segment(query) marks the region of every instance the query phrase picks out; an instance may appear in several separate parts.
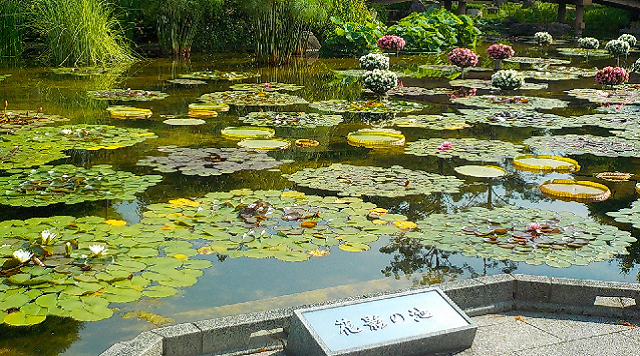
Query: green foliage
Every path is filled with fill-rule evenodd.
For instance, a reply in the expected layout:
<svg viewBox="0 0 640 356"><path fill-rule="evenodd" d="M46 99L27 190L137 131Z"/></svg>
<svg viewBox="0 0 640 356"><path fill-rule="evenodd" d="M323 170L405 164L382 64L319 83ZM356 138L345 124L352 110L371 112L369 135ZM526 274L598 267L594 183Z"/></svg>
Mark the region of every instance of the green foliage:
<svg viewBox="0 0 640 356"><path fill-rule="evenodd" d="M2 40L0 43L0 57L12 57L20 55L24 49L24 29L27 14L26 11L27 3L23 0L2 0L0 3L0 37Z"/></svg>
<svg viewBox="0 0 640 356"><path fill-rule="evenodd" d="M411 51L428 52L436 52L446 48L457 46L473 46L480 31L474 25L473 20L465 15L457 16L450 12L442 8L431 8L427 11L422 13L413 13L402 19L395 25L389 28L388 33L402 37L406 42L405 50Z"/></svg>
<svg viewBox="0 0 640 356"><path fill-rule="evenodd" d="M158 29L158 38L160 46L163 52L177 56L189 56L194 39L203 22L204 14L216 4L219 0L163 0L161 3L160 12L157 19Z"/></svg>
<svg viewBox="0 0 640 356"><path fill-rule="evenodd" d="M361 56L371 52L377 50L377 40L384 35L384 26L378 23L370 22L357 23L355 22L345 22L332 16L331 21L334 26L332 30L328 30L325 34L326 39L320 51L321 56L337 57Z"/></svg>
<svg viewBox="0 0 640 356"><path fill-rule="evenodd" d="M205 14L203 24L198 35L198 40L194 44L195 49L204 49L212 51L231 51L235 52L251 50L253 45L252 24L246 20L246 14L241 11L240 0L222 0L221 3L213 7L212 11Z"/></svg>
<svg viewBox="0 0 640 356"><path fill-rule="evenodd" d="M367 7L365 0L326 0L327 5L330 8L329 15L335 17L339 18L346 22L351 22L364 23L373 20L372 16Z"/></svg>
<svg viewBox="0 0 640 356"><path fill-rule="evenodd" d="M504 19L511 17L516 19L521 22L526 23L545 23L557 21L558 4L550 3L545 3L537 1L529 8L523 8L522 4L509 2L501 6L500 5L498 16Z"/></svg>
<svg viewBox="0 0 640 356"><path fill-rule="evenodd" d="M101 0L36 0L30 24L42 37L46 45L45 57L59 64L65 63L74 65L85 64L93 65L132 61L134 58L130 50L123 40L123 31L109 9L109 4Z"/></svg>
<svg viewBox="0 0 640 356"><path fill-rule="evenodd" d="M586 7L585 12L584 21L587 29L594 31L594 33L600 34L604 31L613 31L617 37L617 32L622 28L628 27L631 21L631 12L622 9L596 4L592 4L594 5Z"/></svg>

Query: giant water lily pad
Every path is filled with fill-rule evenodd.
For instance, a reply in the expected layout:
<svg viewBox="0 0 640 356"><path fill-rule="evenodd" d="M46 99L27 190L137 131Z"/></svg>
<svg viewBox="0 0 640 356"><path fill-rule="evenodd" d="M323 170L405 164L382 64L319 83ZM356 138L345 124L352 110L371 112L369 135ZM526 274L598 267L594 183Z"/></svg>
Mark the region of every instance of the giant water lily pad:
<svg viewBox="0 0 640 356"><path fill-rule="evenodd" d="M423 115L411 115L395 118L391 122L391 124L396 126L403 127L422 128L434 130L458 130L472 127L472 125L466 122L464 118L458 115L450 114L447 113L442 115L431 114Z"/></svg>
<svg viewBox="0 0 640 356"><path fill-rule="evenodd" d="M287 149L292 145L289 141L285 139L245 139L238 142L237 146L245 148L259 150L282 150Z"/></svg>
<svg viewBox="0 0 640 356"><path fill-rule="evenodd" d="M212 241L198 251L203 254L216 253L233 257L267 258L272 257L285 261L305 261L312 255L321 256L330 246L338 246L341 250L355 252L369 250L369 244L384 236L392 235L414 226L402 215L388 213L372 204L353 197L338 198L334 196L321 197L293 191L253 191L245 189L228 192L209 193L203 198L192 201L184 200L182 204L152 204L141 223L150 225L149 229L163 230L166 236L179 233L184 236ZM369 217L371 211L377 212L376 219Z"/></svg>
<svg viewBox="0 0 640 356"><path fill-rule="evenodd" d="M613 217L617 222L622 223L626 223L631 224L635 228L640 229L640 199L633 202L629 208L624 208L617 211L611 212L607 212L606 215Z"/></svg>
<svg viewBox="0 0 640 356"><path fill-rule="evenodd" d="M36 169L24 170L10 176L0 177L0 204L15 206L44 206L58 203L73 204L85 201L112 199L134 200L136 194L154 185L162 180L162 176L156 175L137 176L130 172L114 171L110 165L97 165L87 169L70 165L60 165L56 166L41 166Z"/></svg>
<svg viewBox="0 0 640 356"><path fill-rule="evenodd" d="M573 96L580 99L585 99L597 103L620 104L640 104L640 85L636 84L628 85L624 85L616 86L615 89L601 89L579 88L573 89L566 91L567 95Z"/></svg>
<svg viewBox="0 0 640 356"><path fill-rule="evenodd" d="M271 82L267 83L242 83L231 85L229 88L233 90L247 91L258 92L263 91L267 92L274 91L295 91L300 90L304 88L304 86L294 84L286 83Z"/></svg>
<svg viewBox="0 0 640 356"><path fill-rule="evenodd" d="M222 136L229 139L240 140L248 138L258 138L267 139L272 138L275 134L275 130L270 128L265 127L245 126L239 127L230 127L224 128L221 132Z"/></svg>
<svg viewBox="0 0 640 356"><path fill-rule="evenodd" d="M346 164L332 164L331 166L312 169L305 169L283 176L301 186L317 189L335 191L342 196L378 196L393 197L424 194L430 194L436 192L457 193L463 182L455 177L442 175L407 169L400 166L392 166L388 168L369 166L357 166Z"/></svg>
<svg viewBox="0 0 640 356"><path fill-rule="evenodd" d="M284 106L304 104L308 102L302 98L284 93L274 92L233 91L226 91L222 92L216 92L202 95L199 100L208 103L223 104L239 106Z"/></svg>
<svg viewBox="0 0 640 356"><path fill-rule="evenodd" d="M424 104L401 101L373 101L357 100L353 101L343 100L329 100L327 101L315 102L309 105L311 107L322 111L333 112L373 113L378 113L383 114L392 113L409 112L422 110L425 106Z"/></svg>
<svg viewBox="0 0 640 356"><path fill-rule="evenodd" d="M60 122L69 121L69 119L61 116L44 114L41 109L39 110L18 110L0 111L0 131L8 132L23 129L30 129L30 128L43 126Z"/></svg>
<svg viewBox="0 0 640 356"><path fill-rule="evenodd" d="M160 100L165 98L169 96L168 94L162 92L154 91L137 90L127 89L126 90L120 89L108 89L110 90L94 91L89 91L88 94L90 98L101 100L126 101L143 101Z"/></svg>
<svg viewBox="0 0 640 356"><path fill-rule="evenodd" d="M610 57L611 55L607 50L601 49L589 49L589 50L582 48L578 48L562 47L557 49L558 53L562 55L571 56L578 56L598 58L605 57Z"/></svg>
<svg viewBox="0 0 640 356"><path fill-rule="evenodd" d="M501 167L488 165L465 165L453 168L458 173L467 176L475 177L480 178L493 178L505 176L507 173L507 171Z"/></svg>
<svg viewBox="0 0 640 356"><path fill-rule="evenodd" d="M558 99L537 97L521 96L504 96L484 95L482 96L475 96L451 98L452 102L469 106L474 106L486 108L497 108L520 109L546 109L563 108L567 106L568 102Z"/></svg>
<svg viewBox="0 0 640 356"><path fill-rule="evenodd" d="M521 156L518 156L513 159L513 164L516 169L539 173L558 172L575 172L579 170L580 166L577 161L569 158L550 155L541 155L537 156L531 155L525 155Z"/></svg>
<svg viewBox="0 0 640 356"><path fill-rule="evenodd" d="M296 127L305 128L314 128L320 126L335 126L343 121L342 115L323 115L315 113L297 112L285 112L263 111L251 112L246 116L238 118L239 120L249 124L260 126Z"/></svg>
<svg viewBox="0 0 640 356"><path fill-rule="evenodd" d="M486 123L492 125L508 127L531 127L551 129L559 129L565 127L580 127L585 123L578 117L569 118L552 114L542 113L532 110L511 110L489 109L458 109L464 115L461 119L475 123Z"/></svg>
<svg viewBox="0 0 640 356"><path fill-rule="evenodd" d="M490 210L482 207L474 207L465 212L459 212L455 214L431 214L425 219L417 222L421 231L412 231L404 234L417 239L422 243L448 251L460 251L463 255L502 260L506 259L536 265L543 263L553 267L568 267L573 264L578 265L586 265L592 262L605 260L620 254L628 254L626 247L637 240L628 233L613 226L601 224L567 212L556 212L507 206Z"/></svg>
<svg viewBox="0 0 640 356"><path fill-rule="evenodd" d="M616 157L632 157L640 155L640 142L617 137L609 137L595 136L586 134L578 135L568 134L570 135L544 136L536 136L526 139L523 143L528 146L533 150L540 152L559 153L574 155L587 154L592 154L597 156Z"/></svg>
<svg viewBox="0 0 640 356"><path fill-rule="evenodd" d="M193 126L202 125L206 123L206 121L201 119L189 118L171 118L163 121L163 123L172 126Z"/></svg>
<svg viewBox="0 0 640 356"><path fill-rule="evenodd" d="M111 106L107 108L107 110L111 117L119 119L146 119L150 118L153 114L151 110L144 108L139 108L127 106Z"/></svg>
<svg viewBox="0 0 640 356"><path fill-rule="evenodd" d="M200 148L196 149L188 148L182 148L169 146L159 148L160 152L169 154L166 156L149 156L137 162L137 165L144 166L149 166L161 172L174 172L179 171L183 174L188 175L211 176L233 173L242 170L261 170L274 168L284 163L268 156L266 153L257 152L251 149L235 148Z"/></svg>
<svg viewBox="0 0 640 356"><path fill-rule="evenodd" d="M522 154L523 146L504 141L492 140L480 140L472 138L462 138L460 139L450 138L446 141L438 138L422 139L417 141L408 143L405 149L405 153L420 156L435 156L443 158L448 158L457 157L471 161L500 162L503 158L513 157Z"/></svg>
<svg viewBox="0 0 640 356"><path fill-rule="evenodd" d="M405 136L399 131L391 129L361 129L354 132L350 132L347 136L348 144L355 146L360 146L370 148L378 148L398 146L404 145L405 141Z"/></svg>
<svg viewBox="0 0 640 356"><path fill-rule="evenodd" d="M459 86L480 89L492 89L499 90L499 88L492 86L491 80L477 79L462 79L458 80L454 80L448 83L452 86ZM519 90L539 90L548 88L548 84L544 83L524 83L525 84L517 89Z"/></svg>
<svg viewBox="0 0 640 356"><path fill-rule="evenodd" d="M0 280L3 287L0 291L0 310L10 314L4 318L4 323L11 325L29 325L41 322L49 315L68 317L82 321L93 321L108 318L114 313L109 307L110 303L132 302L157 290L159 285L174 289L194 284L204 268L211 266L211 262L188 258L197 255L190 242L165 239L152 226L139 224L128 226L117 221L94 217L75 218L68 216L54 216L47 218L34 218L26 220L6 220L0 223L0 240L4 246L0 249ZM34 257L21 263L11 256L17 250L29 251ZM35 258L46 268L37 264Z"/></svg>
<svg viewBox="0 0 640 356"><path fill-rule="evenodd" d="M565 201L590 202L596 202L603 201L609 198L611 193L607 186L597 183L589 181L578 181L562 179L555 179L541 183L540 188L541 192L546 196Z"/></svg>
<svg viewBox="0 0 640 356"><path fill-rule="evenodd" d="M548 65L566 65L571 64L571 60L555 59L551 58L529 57L516 57L518 56L505 59L502 61L516 63L534 65L532 64L541 65L539 64Z"/></svg>
<svg viewBox="0 0 640 356"><path fill-rule="evenodd" d="M227 80L231 81L240 80L257 77L261 76L259 73L241 72L226 72L214 70L215 71L208 71L194 72L187 74L180 74L179 77L182 78L194 79L215 80Z"/></svg>

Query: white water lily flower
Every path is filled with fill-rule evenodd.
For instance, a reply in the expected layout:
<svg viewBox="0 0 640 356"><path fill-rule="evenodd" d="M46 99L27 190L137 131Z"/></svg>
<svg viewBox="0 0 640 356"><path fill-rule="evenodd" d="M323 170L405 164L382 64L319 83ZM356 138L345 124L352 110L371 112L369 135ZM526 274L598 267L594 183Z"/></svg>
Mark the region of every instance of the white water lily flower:
<svg viewBox="0 0 640 356"><path fill-rule="evenodd" d="M59 131L60 134L65 135L70 135L74 132L72 130L68 129L63 129Z"/></svg>
<svg viewBox="0 0 640 356"><path fill-rule="evenodd" d="M107 250L105 246L99 245L90 245L89 248L95 257L103 255L105 255L108 250Z"/></svg>
<svg viewBox="0 0 640 356"><path fill-rule="evenodd" d="M33 254L30 251L22 250L23 249L13 252L12 256L21 263L24 263L28 261L32 258Z"/></svg>
<svg viewBox="0 0 640 356"><path fill-rule="evenodd" d="M43 230L41 233L41 240L42 244L47 245L53 241L57 236L58 235L49 230Z"/></svg>

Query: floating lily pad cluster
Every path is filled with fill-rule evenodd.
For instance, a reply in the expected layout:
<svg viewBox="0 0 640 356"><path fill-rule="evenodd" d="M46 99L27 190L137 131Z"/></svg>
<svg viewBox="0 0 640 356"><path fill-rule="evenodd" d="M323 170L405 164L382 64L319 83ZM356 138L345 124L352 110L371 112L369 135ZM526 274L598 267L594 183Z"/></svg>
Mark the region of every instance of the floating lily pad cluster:
<svg viewBox="0 0 640 356"><path fill-rule="evenodd" d="M0 177L0 204L15 206L44 206L58 203L73 204L85 201L112 199L134 200L135 195L154 185L162 180L162 176L156 175L137 176L130 172L114 171L110 165L98 165L87 169L66 164L55 166L41 166L36 169L22 171L9 176Z"/></svg>
<svg viewBox="0 0 640 356"><path fill-rule="evenodd" d="M369 166L357 166L345 164L332 164L331 166L314 169L304 169L289 175L285 175L286 178L301 186L317 189L335 191L342 196L376 196L395 197L411 195L428 194L436 192L457 193L464 182L453 176L446 176L415 170L411 170L398 166L392 166L388 168Z"/></svg>
<svg viewBox="0 0 640 356"><path fill-rule="evenodd" d="M0 127L1 131L12 131L22 129L28 129L34 127L38 127L59 122L69 121L70 119L56 115L50 115L42 113L42 110L18 110L16 111L0 111Z"/></svg>
<svg viewBox="0 0 640 356"><path fill-rule="evenodd" d="M257 152L251 149L235 148L182 148L169 146L159 148L160 152L169 154L166 156L149 156L137 162L137 165L154 167L155 170L166 173L179 171L183 174L187 175L210 176L234 173L241 170L261 170L274 168L284 163L269 156L265 153Z"/></svg>
<svg viewBox="0 0 640 356"><path fill-rule="evenodd" d="M124 221L108 220L97 217L76 218L67 216L55 216L47 218L34 218L26 220L7 220L0 223L0 266L0 286L0 319L6 324L20 326L37 324L43 321L50 315L72 318L81 321L95 321L111 317L114 311L109 308L110 303L132 302L143 297L158 298L172 296L178 292L177 288L195 284L203 269L212 266L209 261L189 259L198 254L190 242L168 239L156 230L157 226L137 224L128 227Z"/></svg>
<svg viewBox="0 0 640 356"><path fill-rule="evenodd" d="M488 258L499 260L507 259L534 265L545 263L552 267L564 268L572 265L586 265L592 262L605 260L619 254L628 254L626 247L637 240L630 233L620 230L613 226L601 224L567 212L555 212L536 209L525 209L509 206L491 210L480 207L470 208L468 212L462 212L455 214L431 214L425 219L417 222L421 230L408 232L405 235L418 239L425 245L448 251L460 251L464 256Z"/></svg>
<svg viewBox="0 0 640 356"><path fill-rule="evenodd" d="M364 74L369 70L361 69L348 69L346 70L335 70L333 71L336 76L341 77L360 77ZM408 75L402 72L395 72L391 71L399 78L407 77Z"/></svg>
<svg viewBox="0 0 640 356"><path fill-rule="evenodd" d="M390 124L401 127L407 127L422 128L434 130L458 130L472 127L473 126L464 120L466 119L458 115L448 114L441 115L431 114L425 115L411 115L395 118L391 122Z"/></svg>
<svg viewBox="0 0 640 356"><path fill-rule="evenodd" d="M520 73L526 78L530 78L538 80L552 81L569 80L574 80L580 78L580 76L578 73L566 72L551 71L545 70L527 70Z"/></svg>
<svg viewBox="0 0 640 356"><path fill-rule="evenodd" d="M320 126L335 126L343 121L342 115L324 115L315 113L297 112L285 112L263 111L251 112L246 116L238 118L239 120L249 124L260 126L296 127L305 128L314 128Z"/></svg>
<svg viewBox="0 0 640 356"><path fill-rule="evenodd" d="M186 85L198 85L207 84L207 82L200 80L181 78L177 78L179 79L173 79L167 80L167 82L175 84Z"/></svg>
<svg viewBox="0 0 640 356"><path fill-rule="evenodd" d="M253 191L244 189L227 192L208 193L204 198L193 201L184 199L180 202L150 205L141 222L151 230L161 230L165 236L176 236L187 239L203 239L211 241L210 245L200 248L199 252L204 254L215 253L232 257L273 258L291 262L308 260L310 256L326 254L329 247L338 245L340 249L353 252L365 251L371 247L367 244L377 240L384 235L391 235L416 226L401 215L388 213L372 204L353 197L338 198L330 196L324 197L309 195L294 191Z"/></svg>
<svg viewBox="0 0 640 356"><path fill-rule="evenodd" d="M503 59L503 61L508 62L524 64L537 65L566 65L571 64L570 60L555 59L535 57L510 57L512 58Z"/></svg>
<svg viewBox="0 0 640 356"><path fill-rule="evenodd" d="M450 138L446 141L438 138L422 139L408 143L405 149L405 153L420 156L435 156L443 158L448 158L457 157L471 161L498 162L505 158L521 155L524 146L497 140L480 140L473 138L462 138L458 139Z"/></svg>
<svg viewBox="0 0 640 356"><path fill-rule="evenodd" d="M441 94L448 94L452 93L452 89L448 88L434 88L430 89L419 87L414 87L398 86L386 92L386 95L390 96L411 97L429 96ZM374 93L370 90L366 89L362 92L369 93Z"/></svg>
<svg viewBox="0 0 640 356"><path fill-rule="evenodd" d="M632 125L624 127L624 130L613 130L610 132L614 134L618 137L623 138L630 140L635 140L637 143L639 139L640 141L640 128L637 126L630 126Z"/></svg>
<svg viewBox="0 0 640 356"><path fill-rule="evenodd" d="M614 212L607 212L606 215L613 217L617 222L622 223L626 223L631 224L635 228L640 228L640 200L635 200L629 208L624 208Z"/></svg>
<svg viewBox="0 0 640 356"><path fill-rule="evenodd" d="M640 112L635 113L631 112L629 113L603 114L596 114L584 115L572 118L578 121L582 121L584 125L589 125L612 129L633 129L636 127L640 126Z"/></svg>
<svg viewBox="0 0 640 356"><path fill-rule="evenodd" d="M460 86L479 89L500 89L493 86L491 80L477 79L461 79L459 80L455 80L448 82L452 86ZM548 88L548 83L524 83L518 90L539 90Z"/></svg>
<svg viewBox="0 0 640 356"><path fill-rule="evenodd" d="M581 48L564 47L560 48L557 48L558 53L568 56L576 56L595 57L593 58L602 57L610 57L611 55L607 50L601 49L589 49Z"/></svg>
<svg viewBox="0 0 640 356"><path fill-rule="evenodd" d="M624 114L640 115L640 105L626 105L620 104L616 105L612 105L604 103L600 106L596 108L596 111L605 113Z"/></svg>
<svg viewBox="0 0 640 356"><path fill-rule="evenodd" d="M536 136L526 139L523 143L532 149L539 152L559 152L572 155L591 154L598 156L613 157L632 157L640 155L640 142L613 136L609 137L595 136L586 134L578 135L568 134L570 135L542 136Z"/></svg>
<svg viewBox="0 0 640 356"><path fill-rule="evenodd" d="M451 98L452 102L469 106L474 106L486 108L507 108L530 109L546 109L563 108L567 106L567 102L559 99L537 97L519 96L505 96L483 95L481 96L475 96Z"/></svg>
<svg viewBox="0 0 640 356"><path fill-rule="evenodd" d="M239 106L285 106L302 104L306 104L308 102L302 98L284 93L274 92L233 91L226 91L222 92L215 92L203 95L198 99L206 103L225 104Z"/></svg>
<svg viewBox="0 0 640 356"><path fill-rule="evenodd" d="M295 91L300 90L304 88L304 86L294 84L286 83L271 82L267 83L242 83L231 85L229 88L233 90L247 91L258 92L262 91L266 92L279 91Z"/></svg>
<svg viewBox="0 0 640 356"><path fill-rule="evenodd" d="M194 72L187 74L180 74L179 77L182 78L194 79L215 80L227 80L231 81L240 80L257 77L261 76L259 73L241 72L226 72L214 70L215 71L206 71Z"/></svg>
<svg viewBox="0 0 640 356"><path fill-rule="evenodd" d="M62 67L58 68L53 68L52 71L55 74L67 75L84 76L92 76L110 74L118 74L122 73L125 69L125 67Z"/></svg>
<svg viewBox="0 0 640 356"><path fill-rule="evenodd" d="M531 127L553 129L559 129L565 127L580 127L585 123L579 118L575 117L569 118L552 114L542 113L532 110L518 110L480 109L459 109L460 112L466 116L462 117L468 122L481 123L486 123L491 125L509 127Z"/></svg>
<svg viewBox="0 0 640 356"><path fill-rule="evenodd" d="M332 112L374 113L378 113L383 114L392 113L409 112L422 110L425 106L424 104L401 101L373 101L357 100L353 101L343 100L329 100L310 104L310 107L323 111Z"/></svg>
<svg viewBox="0 0 640 356"><path fill-rule="evenodd" d="M640 104L640 85L636 84L631 85L622 85L618 86L614 89L602 89L580 88L572 89L567 91L567 95L573 96L580 99L585 99L597 103L622 104Z"/></svg>
<svg viewBox="0 0 640 356"><path fill-rule="evenodd" d="M165 98L169 96L168 94L162 92L156 91L134 90L130 89L122 90L124 89L108 89L110 90L96 91L89 91L88 95L92 98L100 100L129 101L143 101L160 100Z"/></svg>

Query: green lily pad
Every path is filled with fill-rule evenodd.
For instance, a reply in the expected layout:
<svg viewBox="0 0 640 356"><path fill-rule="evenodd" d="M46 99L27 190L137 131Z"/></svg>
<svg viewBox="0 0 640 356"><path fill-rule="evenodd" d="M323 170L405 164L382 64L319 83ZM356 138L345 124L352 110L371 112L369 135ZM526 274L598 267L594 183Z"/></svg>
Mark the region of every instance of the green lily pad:
<svg viewBox="0 0 640 356"><path fill-rule="evenodd" d="M458 173L467 176L483 178L492 178L504 176L508 173L506 170L500 167L488 165L465 165L453 168Z"/></svg>
<svg viewBox="0 0 640 356"><path fill-rule="evenodd" d="M190 112L204 111L225 112L229 111L230 107L226 104L203 103L191 103L188 107Z"/></svg>
<svg viewBox="0 0 640 356"><path fill-rule="evenodd" d="M275 130L270 128L264 127L244 126L242 127L230 127L224 128L221 132L222 136L228 139L240 140L248 138L256 138L267 139L272 138L275 134Z"/></svg>
<svg viewBox="0 0 640 356"><path fill-rule="evenodd" d="M581 169L577 161L568 158L549 155L542 155L538 156L530 155L522 155L514 158L513 163L516 169L539 173L556 172L575 172Z"/></svg>
<svg viewBox="0 0 640 356"><path fill-rule="evenodd" d="M464 182L452 176L447 176L406 169L400 166L394 166L387 168L368 166L357 166L345 164L332 164L331 166L313 169L304 169L288 175L283 176L301 186L317 189L335 191L341 196L376 196L395 197L411 195L428 194L439 192L456 193Z"/></svg>
<svg viewBox="0 0 640 356"><path fill-rule="evenodd" d="M0 112L0 132L12 132L17 130L26 129L43 126L60 122L69 121L69 119L61 116L44 114L41 107L39 110L6 110Z"/></svg>
<svg viewBox="0 0 640 356"><path fill-rule="evenodd" d="M477 79L461 79L459 80L454 80L449 82L449 85L454 86L460 86L479 89L500 89L493 86L491 80ZM548 88L548 83L524 83L518 90L539 90Z"/></svg>
<svg viewBox="0 0 640 356"><path fill-rule="evenodd" d="M629 208L624 208L617 211L611 212L607 212L606 215L613 217L617 221L621 223L630 223L635 228L640 228L640 200L635 200Z"/></svg>
<svg viewBox="0 0 640 356"><path fill-rule="evenodd" d="M506 158L513 157L522 154L522 150L524 146L502 141L494 140L480 140L472 138L450 139L446 140L435 138L430 139L421 139L417 141L408 143L405 149L405 153L420 156L435 156L443 158L457 157L471 161L495 162L499 162ZM447 142L452 144L448 146Z"/></svg>
<svg viewBox="0 0 640 356"><path fill-rule="evenodd" d="M360 146L370 148L378 148L399 146L403 146L405 142L405 136L399 131L391 129L361 129L354 132L350 132L347 136L347 139L350 145L355 146Z"/></svg>
<svg viewBox="0 0 640 356"><path fill-rule="evenodd" d="M233 90L247 91L258 92L262 91L266 92L275 91L295 91L300 90L304 88L304 86L294 84L273 82L267 83L242 83L231 85L229 88Z"/></svg>
<svg viewBox="0 0 640 356"><path fill-rule="evenodd" d="M290 141L283 139L245 139L236 144L240 147L249 149L260 150L281 150L288 149L291 145Z"/></svg>
<svg viewBox="0 0 640 356"><path fill-rule="evenodd" d="M541 65L539 64L546 65L566 65L571 64L570 60L555 59L535 57L519 57L515 56L515 57L508 58L502 60L506 62L525 64L534 65L532 64Z"/></svg>
<svg viewBox="0 0 640 356"><path fill-rule="evenodd" d="M153 113L150 109L132 107L128 106L111 106L107 108L107 110L111 117L121 119L147 119L151 117Z"/></svg>
<svg viewBox="0 0 640 356"><path fill-rule="evenodd" d="M307 104L307 101L302 98L288 94L276 92L264 92L242 91L225 91L223 92L216 92L202 95L199 100L206 103L223 104L238 106L285 106Z"/></svg>
<svg viewBox="0 0 640 356"><path fill-rule="evenodd" d="M573 118L577 121L582 121L584 125L588 125L601 127L611 129L628 129L633 130L640 125L640 111L636 112L631 111L629 112L621 112L610 114L597 114L583 115Z"/></svg>
<svg viewBox="0 0 640 356"><path fill-rule="evenodd" d="M587 181L578 181L559 179L554 179L543 183L539 186L542 192L545 196L565 201L594 202L604 201L610 197L611 193L608 187L598 183Z"/></svg>
<svg viewBox="0 0 640 356"><path fill-rule="evenodd" d="M323 115L315 113L297 112L285 112L263 111L256 112L252 112L245 116L238 119L245 123L258 126L296 127L305 128L314 128L320 126L335 126L343 121L342 115Z"/></svg>
<svg viewBox="0 0 640 356"><path fill-rule="evenodd" d="M640 104L640 85L636 84L626 84L617 86L613 89L601 89L579 88L573 89L566 91L567 95L581 99L585 99L595 103L620 104Z"/></svg>
<svg viewBox="0 0 640 356"><path fill-rule="evenodd" d="M434 130L458 130L473 127L470 123L466 122L464 117L453 114L445 113L441 115L432 114L424 115L411 115L395 118L390 121L392 125L401 127L422 128Z"/></svg>
<svg viewBox="0 0 640 356"><path fill-rule="evenodd" d="M373 113L383 113L381 114L392 113L409 112L422 110L425 106L424 104L400 101L371 101L357 100L353 101L343 100L329 100L327 101L315 102L309 105L311 107L322 111L333 112Z"/></svg>
<svg viewBox="0 0 640 356"><path fill-rule="evenodd" d="M455 103L470 106L474 106L486 108L501 108L536 109L547 109L562 108L566 107L568 103L559 99L522 96L504 96L485 95L481 96L470 96L466 97L452 98L451 101Z"/></svg>
<svg viewBox="0 0 640 356"><path fill-rule="evenodd" d="M67 165L60 165L56 166L41 166L35 169L24 170L9 176L0 177L0 204L15 206L44 206L59 203L73 204L88 201L111 199L120 199L132 196L143 191L161 181L163 176L155 175L137 176L128 172L114 171L110 165L96 165L89 169Z"/></svg>
<svg viewBox="0 0 640 356"><path fill-rule="evenodd" d="M163 121L163 123L168 125L175 126L195 126L205 124L206 122L205 120L189 118L175 118L173 119L167 119Z"/></svg>
<svg viewBox="0 0 640 356"><path fill-rule="evenodd" d="M129 89L124 90L122 89L108 89L110 90L96 91L89 91L88 93L89 97L94 99L101 100L126 101L143 101L160 100L165 98L169 96L168 94L156 91L133 90Z"/></svg>
<svg viewBox="0 0 640 356"><path fill-rule="evenodd" d="M4 317L4 323L11 326L29 326L38 324L42 322L46 319L46 316L40 315L32 315L26 314L21 311L17 311L9 314Z"/></svg>
<svg viewBox="0 0 640 356"><path fill-rule="evenodd" d="M601 49L590 49L588 50L584 48L578 48L562 47L557 49L558 53L562 55L569 56L575 56L590 57L595 58L610 57L611 55L607 50Z"/></svg>
<svg viewBox="0 0 640 356"><path fill-rule="evenodd" d="M429 89L420 87L412 87L398 86L386 92L386 96L397 97L410 97L408 98L419 97L436 95L443 94L451 94L453 90L449 88L433 88ZM369 94L374 94L370 89L364 89L363 92Z"/></svg>
<svg viewBox="0 0 640 356"><path fill-rule="evenodd" d="M585 124L581 117L565 117L557 115L545 113L541 113L533 110L512 110L490 109L458 109L465 116L461 117L468 122L477 123L484 123L495 126L514 127L531 127L551 129L559 129L565 127L581 127Z"/></svg>
<svg viewBox="0 0 640 356"><path fill-rule="evenodd" d="M207 84L207 82L200 80L181 78L177 78L179 79L173 79L167 80L167 82L176 84L185 85L190 85L188 86L194 85L198 85Z"/></svg>
<svg viewBox="0 0 640 356"><path fill-rule="evenodd" d="M11 76L11 74L0 74L0 82L7 78Z"/></svg>
<svg viewBox="0 0 640 356"><path fill-rule="evenodd" d="M611 137L604 137L585 134L575 135L542 136L535 136L527 139L522 143L527 145L532 149L540 153L544 152L568 155L592 154L597 156L616 157L634 157L640 155L640 142L613 136Z"/></svg>
<svg viewBox="0 0 640 356"><path fill-rule="evenodd" d="M241 72L226 72L214 70L215 71L210 71L194 72L187 74L180 74L179 77L182 78L196 79L213 80L226 80L230 81L241 80L257 77L261 76L259 73Z"/></svg>
<svg viewBox="0 0 640 356"><path fill-rule="evenodd" d="M242 170L257 170L272 169L284 163L269 156L265 153L258 152L250 149L234 148L200 148L196 149L188 148L166 147L160 147L159 152L168 153L168 156L149 156L139 161L136 165L154 167L154 169L163 172L174 172L179 170L186 175L213 176L236 172Z"/></svg>

